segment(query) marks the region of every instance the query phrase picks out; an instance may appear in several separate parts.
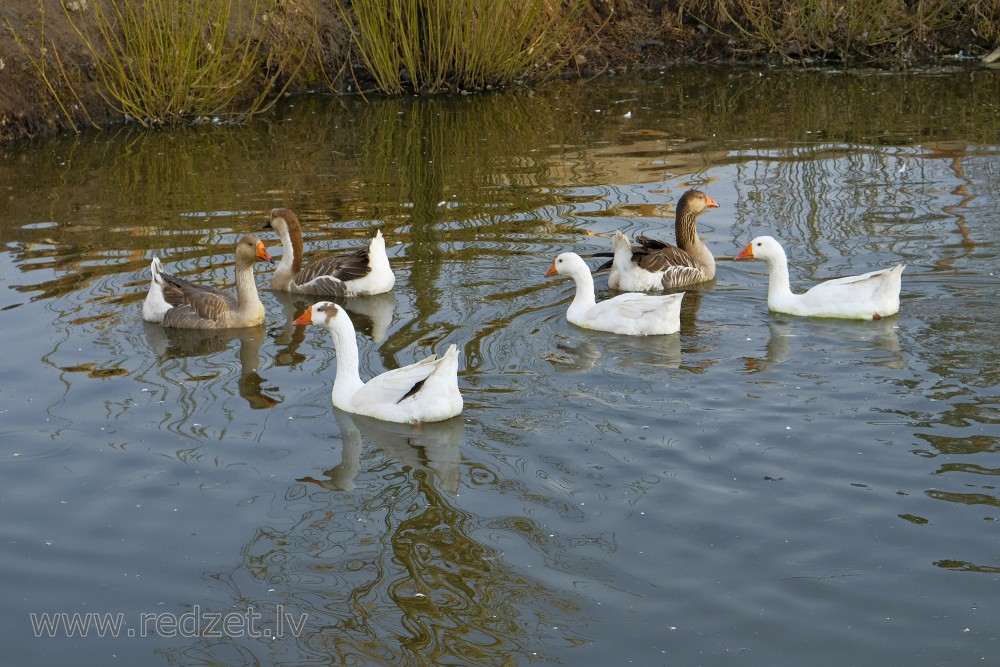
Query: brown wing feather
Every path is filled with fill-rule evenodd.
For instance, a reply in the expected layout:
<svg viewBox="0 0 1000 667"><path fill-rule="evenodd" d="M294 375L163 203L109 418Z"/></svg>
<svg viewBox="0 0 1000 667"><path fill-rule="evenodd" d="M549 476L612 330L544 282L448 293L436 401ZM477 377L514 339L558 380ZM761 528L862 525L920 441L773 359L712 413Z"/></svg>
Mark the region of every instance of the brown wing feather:
<svg viewBox="0 0 1000 667"><path fill-rule="evenodd" d="M370 272L368 248L364 248L349 254L326 257L311 262L296 275L296 283L302 285L322 276L329 276L342 281L346 281L363 277Z"/></svg>
<svg viewBox="0 0 1000 667"><path fill-rule="evenodd" d="M165 300L171 305L176 307L192 301L204 299L209 300L214 296L235 307L236 303L235 297L212 286L192 283L182 278L162 272L160 276L164 279L163 290Z"/></svg>
<svg viewBox="0 0 1000 667"><path fill-rule="evenodd" d="M164 281L163 288L164 299L174 307L164 315L164 326L178 326L180 322L185 322L185 328L196 328L190 324L197 320L217 320L237 305L236 298L212 286L195 284L173 275L165 273L161 274Z"/></svg>
<svg viewBox="0 0 1000 667"><path fill-rule="evenodd" d="M344 282L335 278L323 275L315 278L303 284L296 283L298 292L317 296L342 297L346 295L346 286Z"/></svg>
<svg viewBox="0 0 1000 667"><path fill-rule="evenodd" d="M613 265L613 259L608 260L593 270L592 273L597 273L606 270L611 269ZM596 252L594 256L607 256Z"/></svg>
<svg viewBox="0 0 1000 667"><path fill-rule="evenodd" d="M697 265L689 254L683 250L671 244L642 236L636 238L637 244L633 246L633 260L642 268L651 272L658 272L665 271L673 267L680 267L698 269Z"/></svg>

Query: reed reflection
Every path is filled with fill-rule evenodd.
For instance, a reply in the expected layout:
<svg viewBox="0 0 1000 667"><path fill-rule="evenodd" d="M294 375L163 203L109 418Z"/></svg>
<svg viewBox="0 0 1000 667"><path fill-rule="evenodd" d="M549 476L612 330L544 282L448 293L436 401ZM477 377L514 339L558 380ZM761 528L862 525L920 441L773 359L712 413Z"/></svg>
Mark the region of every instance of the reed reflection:
<svg viewBox="0 0 1000 667"><path fill-rule="evenodd" d="M465 263L483 259L483 255L507 253L506 242L495 248L482 245L482 238L508 239L513 231L525 232L525 220L517 224L509 218L553 203L552 195L545 191L551 165L545 154L526 161L536 145L560 145L579 133L571 124L556 123L533 105L525 105L515 96L452 97L376 101L361 120L365 139L362 168L366 176L364 217L385 221L396 238L408 231L407 258L410 268L407 285L415 296L416 317L402 324L387 345L389 355L417 344L429 346L451 334L465 317L459 305L452 303L444 271L451 262L459 261L458 274L466 274ZM466 250L476 246L475 254Z"/></svg>
<svg viewBox="0 0 1000 667"><path fill-rule="evenodd" d="M333 470L328 482L317 489L315 481L291 485L269 510L270 519L241 550L242 559L232 570L208 576L228 587L235 607L252 607L266 619L275 617L279 603L285 612L307 616L304 634L246 647L237 638L196 638L191 645L165 652L171 664L184 665L217 662L249 649L260 663L399 665L473 664L499 666L545 660L545 647L556 640L566 641L563 630L580 614L577 602L506 563L502 553L480 541L480 519L458 507L451 493L441 488L441 481L450 476L424 465L412 467L387 460L372 470L355 475L354 462ZM330 488L351 480L355 487L347 492ZM367 438L370 432L366 423L358 429Z"/></svg>
<svg viewBox="0 0 1000 667"><path fill-rule="evenodd" d="M210 372L193 373L183 360L217 355L228 349L233 340L238 341L237 359L239 364L238 393L253 409L269 409L281 403L280 398L269 395L263 384L267 381L259 375L261 346L266 338L265 326L235 329L199 330L176 329L144 322L144 328L149 346L156 356L161 373L184 372L188 379L207 383L210 387L200 386L199 392L207 388L210 394L225 390L219 385L231 381L228 373ZM173 368L168 368L170 361L182 362ZM183 405L190 404L183 397L177 402Z"/></svg>

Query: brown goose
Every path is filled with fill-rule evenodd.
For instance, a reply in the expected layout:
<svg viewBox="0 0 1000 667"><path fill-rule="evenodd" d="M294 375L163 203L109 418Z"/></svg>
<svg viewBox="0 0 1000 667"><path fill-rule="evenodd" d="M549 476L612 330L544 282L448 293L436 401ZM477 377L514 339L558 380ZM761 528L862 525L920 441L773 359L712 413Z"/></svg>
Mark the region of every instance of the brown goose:
<svg viewBox="0 0 1000 667"><path fill-rule="evenodd" d="M614 259L601 266L598 270L611 267L608 283L612 289L629 292L672 289L704 282L714 278L716 269L714 256L697 235L696 217L709 208L719 207L718 203L699 190L691 190L684 193L677 205L675 226L676 246L640 235L631 247L631 252L619 250L615 252Z"/></svg>
<svg viewBox="0 0 1000 667"><path fill-rule="evenodd" d="M152 278L150 288L143 306L143 316L146 321L162 323L166 327L197 329L223 329L255 326L263 323L265 315L264 308L257 291L253 273L253 265L256 260L273 262L261 241L252 235L243 235L236 244L236 296L223 292L211 286L198 285L164 272L160 259L154 257L151 266Z"/></svg>
<svg viewBox="0 0 1000 667"><path fill-rule="evenodd" d="M288 208L274 208L264 229L274 229L279 235L283 249L283 254L272 275L272 290L335 297L373 295L390 291L394 287L395 278L389 264L381 231L377 232L367 249L360 249L352 253L321 258L303 268L303 243L301 227L296 214Z"/></svg>

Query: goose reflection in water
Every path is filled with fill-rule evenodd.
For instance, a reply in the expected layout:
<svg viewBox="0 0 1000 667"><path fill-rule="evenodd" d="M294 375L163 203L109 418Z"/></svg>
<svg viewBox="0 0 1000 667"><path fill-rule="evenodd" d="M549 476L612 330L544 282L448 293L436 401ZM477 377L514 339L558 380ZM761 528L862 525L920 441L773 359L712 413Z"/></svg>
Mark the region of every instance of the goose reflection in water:
<svg viewBox="0 0 1000 667"><path fill-rule="evenodd" d="M676 334L656 336L624 338L610 334L605 335L598 333L581 340L567 340L555 345L557 351L542 356L556 372L583 372L591 370L603 355L615 360L615 364L622 368L645 367L657 366L667 368L679 368L682 360L680 335Z"/></svg>
<svg viewBox="0 0 1000 667"><path fill-rule="evenodd" d="M808 322L777 319L767 322L769 337L763 358L744 357L744 367L748 373L761 372L786 361L793 354L792 341L799 338L802 342L799 347L831 344L846 347L860 354L871 356L873 365L895 369L904 368L904 359L900 344L897 319L893 318L866 322L828 320ZM877 350L887 352L889 356L873 354Z"/></svg>
<svg viewBox="0 0 1000 667"><path fill-rule="evenodd" d="M249 328L204 330L169 328L146 322L144 326L148 343L161 364L168 360L188 359L210 355L226 350L234 339L239 341L238 357L240 365L238 393L254 409L267 409L277 406L281 401L265 393L263 385L265 381L258 373L260 366L260 350L266 334L264 325ZM221 372L210 375L189 375L193 380L214 380L222 377Z"/></svg>
<svg viewBox="0 0 1000 667"><path fill-rule="evenodd" d="M697 316L702 297L702 290L687 290L680 311L680 333L654 336L620 336L599 332L584 332L578 337L561 337L562 341L556 343L556 351L541 356L557 372L582 372L591 370L602 356L614 357L622 368L657 366L665 368L680 368L682 363L682 338L697 335ZM702 286L709 289L715 285L712 281Z"/></svg>
<svg viewBox="0 0 1000 667"><path fill-rule="evenodd" d="M307 476L295 481L312 483L327 489L339 491L351 491L355 486L354 480L361 467L361 454L363 447L363 438L383 452L387 458L395 459L404 466L426 471L438 479L440 489L450 493L457 493L459 484L461 455L460 450L464 427L463 418L457 417L439 422L431 422L418 425L391 423L345 412L333 407L333 413L340 428L343 445L341 463L323 472L325 480Z"/></svg>
<svg viewBox="0 0 1000 667"><path fill-rule="evenodd" d="M271 335L279 345L284 346L275 353L275 364L279 366L291 366L302 362L307 358L296 350L305 338L307 327L295 326L294 321L307 307L325 298L277 291L273 293L282 308L283 324L277 328L272 328ZM397 299L392 291L377 295L340 299L335 301L347 310L359 332L370 337L374 343L380 343L385 340L393 319Z"/></svg>

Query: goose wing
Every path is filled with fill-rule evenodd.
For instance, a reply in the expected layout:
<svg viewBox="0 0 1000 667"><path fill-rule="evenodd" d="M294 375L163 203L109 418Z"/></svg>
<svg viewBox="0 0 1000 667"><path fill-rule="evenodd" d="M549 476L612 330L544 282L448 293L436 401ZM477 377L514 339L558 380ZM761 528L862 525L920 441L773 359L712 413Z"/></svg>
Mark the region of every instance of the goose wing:
<svg viewBox="0 0 1000 667"><path fill-rule="evenodd" d="M343 296L345 292L345 282L366 276L371 270L369 259L369 250L365 248L352 253L327 257L311 262L296 275L295 282L299 287L312 293L336 296Z"/></svg>
<svg viewBox="0 0 1000 667"><path fill-rule="evenodd" d="M418 362L386 372L371 379L358 391L353 400L357 405L370 405L388 403L398 403L420 391L425 381L437 370L439 360L436 355L432 355Z"/></svg>
<svg viewBox="0 0 1000 667"><path fill-rule="evenodd" d="M640 235L633 246L633 262L637 263L640 267L651 272L662 272L674 267L686 267L698 271L698 267L694 260L686 251L672 244Z"/></svg>
<svg viewBox="0 0 1000 667"><path fill-rule="evenodd" d="M902 270L898 267L890 269L885 269L854 276L833 279L820 283L807 291L806 295L818 297L824 296L829 297L835 295L839 299L862 300L870 298L885 289L894 289L898 283L899 275Z"/></svg>
<svg viewBox="0 0 1000 667"><path fill-rule="evenodd" d="M658 314L671 303L681 298L683 294L675 294L660 296L641 293L627 293L599 303L591 311L600 317L609 316L616 316L628 320L641 320L654 314Z"/></svg>
<svg viewBox="0 0 1000 667"><path fill-rule="evenodd" d="M216 319L218 315L236 306L236 298L232 295L222 291L212 286L196 284L173 275L161 272L163 297L171 306L178 307L189 305L202 316Z"/></svg>

